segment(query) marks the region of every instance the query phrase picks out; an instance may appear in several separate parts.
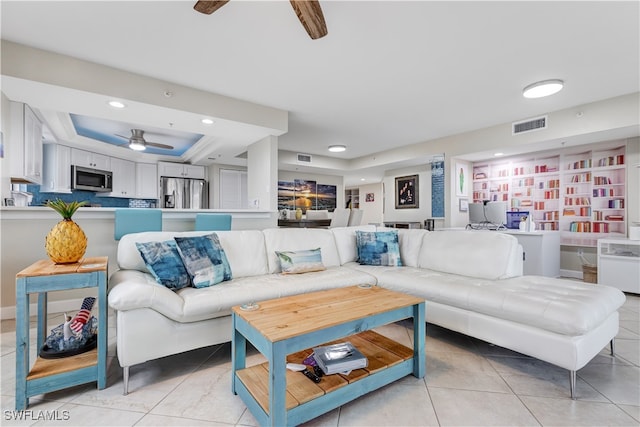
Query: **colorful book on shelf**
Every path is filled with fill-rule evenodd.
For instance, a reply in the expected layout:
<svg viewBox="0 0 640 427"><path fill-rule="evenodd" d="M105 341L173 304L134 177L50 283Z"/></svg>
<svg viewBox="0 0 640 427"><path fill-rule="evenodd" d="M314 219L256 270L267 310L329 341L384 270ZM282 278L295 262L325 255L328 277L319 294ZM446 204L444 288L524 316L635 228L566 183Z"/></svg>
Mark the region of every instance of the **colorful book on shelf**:
<svg viewBox="0 0 640 427"><path fill-rule="evenodd" d="M325 374L332 374L346 372L356 369L361 369L368 366L368 360L362 353L349 342L341 343L313 348L313 358Z"/></svg>

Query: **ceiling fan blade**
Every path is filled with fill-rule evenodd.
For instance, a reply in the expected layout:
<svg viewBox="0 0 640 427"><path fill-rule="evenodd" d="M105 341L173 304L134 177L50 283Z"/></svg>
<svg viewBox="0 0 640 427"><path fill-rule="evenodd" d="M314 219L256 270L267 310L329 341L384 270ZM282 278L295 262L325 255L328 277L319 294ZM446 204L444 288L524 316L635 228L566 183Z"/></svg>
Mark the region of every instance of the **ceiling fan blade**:
<svg viewBox="0 0 640 427"><path fill-rule="evenodd" d="M171 150L175 148L174 147L169 145L164 144L145 141L145 145L163 149Z"/></svg>
<svg viewBox="0 0 640 427"><path fill-rule="evenodd" d="M199 12L205 14L211 14L226 4L229 0L205 1L200 0L194 5L194 9Z"/></svg>
<svg viewBox="0 0 640 427"><path fill-rule="evenodd" d="M325 36L328 32L321 7L317 0L289 0L301 23L311 38L315 40Z"/></svg>
<svg viewBox="0 0 640 427"><path fill-rule="evenodd" d="M114 134L114 135L128 140L130 137L131 136L125 136L117 134Z"/></svg>

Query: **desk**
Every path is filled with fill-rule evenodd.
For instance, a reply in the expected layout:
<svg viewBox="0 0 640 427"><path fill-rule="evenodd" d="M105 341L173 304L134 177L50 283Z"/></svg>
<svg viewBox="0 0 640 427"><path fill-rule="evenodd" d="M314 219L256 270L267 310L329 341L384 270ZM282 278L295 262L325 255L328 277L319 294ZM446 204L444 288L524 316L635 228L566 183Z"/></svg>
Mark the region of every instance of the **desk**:
<svg viewBox="0 0 640 427"><path fill-rule="evenodd" d="M331 223L331 219L278 219L278 227L306 228L328 228Z"/></svg>
<svg viewBox="0 0 640 427"><path fill-rule="evenodd" d="M84 258L77 263L67 264L55 264L48 259L40 260L16 274L16 387L15 406L16 410L24 410L28 406L29 397L97 380L98 389L104 389L106 385L107 327L107 297L106 297L108 261L107 257ZM45 342L47 327L47 292L97 287L98 319L97 349L73 356L56 359L43 359L38 357L30 372L29 341L29 294L38 294L37 331L36 344L39 350Z"/></svg>

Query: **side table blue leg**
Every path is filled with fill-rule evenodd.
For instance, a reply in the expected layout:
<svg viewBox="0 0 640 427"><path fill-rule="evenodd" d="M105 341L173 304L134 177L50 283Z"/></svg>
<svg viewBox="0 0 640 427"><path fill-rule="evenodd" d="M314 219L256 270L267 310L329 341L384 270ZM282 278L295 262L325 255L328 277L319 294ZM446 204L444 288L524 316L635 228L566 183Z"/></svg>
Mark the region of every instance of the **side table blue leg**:
<svg viewBox="0 0 640 427"><path fill-rule="evenodd" d="M108 311L106 285L107 281L107 275L105 271L100 271L98 274L98 301L99 305L98 318L98 375L97 381L98 389L102 389L106 388L106 375L108 336Z"/></svg>
<svg viewBox="0 0 640 427"><path fill-rule="evenodd" d="M27 408L28 404L28 399L26 395L26 379L29 367L29 305L28 296L26 293L26 286L25 279L21 278L17 280L16 305L16 382L15 410L23 410Z"/></svg>
<svg viewBox="0 0 640 427"><path fill-rule="evenodd" d="M38 305L37 328L37 337L36 344L39 350L44 343L47 332L47 323L48 309L47 304L48 300L47 296L47 292L40 292L38 295Z"/></svg>

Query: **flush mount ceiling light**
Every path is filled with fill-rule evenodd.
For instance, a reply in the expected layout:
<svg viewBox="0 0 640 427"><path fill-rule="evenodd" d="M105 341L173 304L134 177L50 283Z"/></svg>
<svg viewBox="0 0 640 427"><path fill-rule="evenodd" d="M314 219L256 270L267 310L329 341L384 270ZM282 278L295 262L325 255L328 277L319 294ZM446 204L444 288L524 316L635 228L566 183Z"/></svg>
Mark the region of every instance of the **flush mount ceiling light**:
<svg viewBox="0 0 640 427"><path fill-rule="evenodd" d="M549 96L554 94L558 92L563 88L564 82L558 79L552 79L534 83L528 86L523 89L523 96L527 98L537 98Z"/></svg>
<svg viewBox="0 0 640 427"><path fill-rule="evenodd" d="M212 119L206 118L205 118L201 120L202 123L208 125L210 125L214 123Z"/></svg>
<svg viewBox="0 0 640 427"><path fill-rule="evenodd" d="M498 156L502 156L505 154L501 152L497 152L493 154L495 155L493 156L500 157Z"/></svg>
<svg viewBox="0 0 640 427"><path fill-rule="evenodd" d="M147 148L146 147L142 142L135 141L131 141L129 145L129 148L134 150L137 151L143 151Z"/></svg>
<svg viewBox="0 0 640 427"><path fill-rule="evenodd" d="M111 107L120 109L125 108L125 104L119 101L118 101L113 100L108 102L108 106L109 104Z"/></svg>
<svg viewBox="0 0 640 427"><path fill-rule="evenodd" d="M346 146L344 145L332 145L328 147L328 150L331 152L343 152L346 150Z"/></svg>

